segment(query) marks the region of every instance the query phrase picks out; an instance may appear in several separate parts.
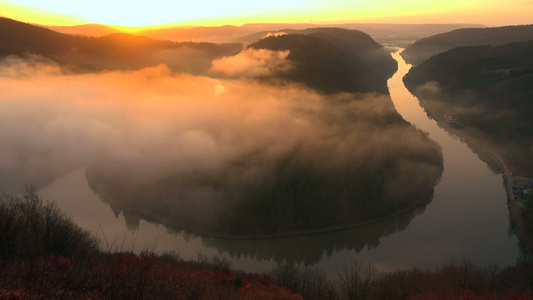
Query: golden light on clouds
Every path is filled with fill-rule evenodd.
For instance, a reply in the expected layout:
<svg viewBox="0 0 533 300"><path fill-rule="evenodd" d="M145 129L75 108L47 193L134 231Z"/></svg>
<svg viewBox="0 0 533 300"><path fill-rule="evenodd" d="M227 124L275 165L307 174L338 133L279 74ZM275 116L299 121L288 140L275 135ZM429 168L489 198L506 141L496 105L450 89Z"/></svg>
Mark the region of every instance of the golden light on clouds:
<svg viewBox="0 0 533 300"><path fill-rule="evenodd" d="M0 15L23 21L48 25L71 25L91 23L137 27L160 25L241 25L247 23L359 23L367 22L396 23L481 23L489 25L525 24L533 22L533 1L521 0L498 1L494 0L448 0L444 1L396 0L376 0L372 1L354 0L305 1L299 0L274 0L257 2L239 0L219 1L201 0L188 2L165 0L142 1L136 0L109 0L81 1L53 0L48 1L34 0L0 0Z"/></svg>

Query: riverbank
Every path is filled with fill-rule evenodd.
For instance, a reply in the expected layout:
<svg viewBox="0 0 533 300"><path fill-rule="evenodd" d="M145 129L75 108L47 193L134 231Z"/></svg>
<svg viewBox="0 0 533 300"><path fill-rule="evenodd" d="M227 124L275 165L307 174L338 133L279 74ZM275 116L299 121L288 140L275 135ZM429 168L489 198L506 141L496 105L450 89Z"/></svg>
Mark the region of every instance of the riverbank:
<svg viewBox="0 0 533 300"><path fill-rule="evenodd" d="M494 156L499 160L501 165L504 170L503 176L507 195L509 208L513 230L523 244L525 248L525 255L527 261L533 262L533 246L532 237L530 236L525 228L523 220L521 216L524 208L522 204L519 208L519 204L515 196L513 185L516 182L512 172L509 169L502 158L498 154L494 152Z"/></svg>
<svg viewBox="0 0 533 300"><path fill-rule="evenodd" d="M515 173L516 171L489 143L473 136L466 132L464 127L458 127L450 123L443 117L438 117L438 114L425 108L427 114L437 122L441 128L456 136L467 145L475 153L494 171L502 174L507 197L507 201L512 229L522 244L527 261L533 261L533 238L527 231L522 216L525 208L523 202L518 202L513 191L513 183L517 182ZM526 182L533 180L528 175L519 177L524 177Z"/></svg>
<svg viewBox="0 0 533 300"><path fill-rule="evenodd" d="M349 230L363 227L390 220L399 217L407 215L411 213L416 214L418 210L423 209L427 203L421 201L419 202L415 202L408 206L382 218L376 218L352 224L346 225L333 226L324 228L310 230L294 231L280 232L271 234L259 235L220 235L181 230L185 233L202 237L231 240L270 240L292 238L310 236L330 233ZM163 218L160 216L147 210L136 208L129 209L120 209L123 213L135 215L144 220L156 224L168 224L166 226L174 231L178 228L173 228L171 219Z"/></svg>
<svg viewBox="0 0 533 300"><path fill-rule="evenodd" d="M248 240L259 239L277 239L301 237L317 235L349 230L363 227L382 222L406 215L410 213L415 213L417 209L424 207L423 203L415 203L392 214L387 216L353 224L341 226L335 226L319 229L290 232L283 232L267 235L238 236L205 235L208 237L223 239Z"/></svg>

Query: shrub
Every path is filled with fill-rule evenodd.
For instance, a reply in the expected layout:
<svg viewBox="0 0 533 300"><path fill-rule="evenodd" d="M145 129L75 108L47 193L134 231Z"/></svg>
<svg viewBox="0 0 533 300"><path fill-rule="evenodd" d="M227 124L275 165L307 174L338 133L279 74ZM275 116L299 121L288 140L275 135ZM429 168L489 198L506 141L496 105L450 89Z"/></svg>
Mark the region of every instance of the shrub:
<svg viewBox="0 0 533 300"><path fill-rule="evenodd" d="M377 279L378 271L371 263L365 265L361 264L356 261L353 261L348 264L340 271L338 273L338 284L341 294L348 299L355 300L370 299L370 292L372 287Z"/></svg>
<svg viewBox="0 0 533 300"><path fill-rule="evenodd" d="M333 285L328 279L324 271L314 268L307 267L301 270L297 268L285 264L279 266L270 272L270 275L273 279L275 284L288 289L302 296L303 299L311 300L318 299L316 300L338 299L337 291Z"/></svg>
<svg viewBox="0 0 533 300"><path fill-rule="evenodd" d="M0 259L27 259L51 255L71 257L73 256L86 257L98 250L98 240L87 232L78 227L70 218L60 211L55 202L46 201L37 195L34 188L29 187L22 196L15 196L7 194L0 195Z"/></svg>

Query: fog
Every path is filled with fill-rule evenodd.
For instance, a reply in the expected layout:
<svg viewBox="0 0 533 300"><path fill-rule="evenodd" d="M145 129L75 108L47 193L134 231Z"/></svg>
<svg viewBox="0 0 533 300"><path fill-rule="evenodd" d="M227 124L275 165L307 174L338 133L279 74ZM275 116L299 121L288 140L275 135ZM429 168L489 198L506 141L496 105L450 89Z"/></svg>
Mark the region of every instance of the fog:
<svg viewBox="0 0 533 300"><path fill-rule="evenodd" d="M444 92L442 87L435 81L430 81L413 88L413 93L421 99L421 105L433 119L444 120L445 115L452 115L455 121L451 126L442 126L445 130L455 135L464 142L485 162L496 172L501 172L500 163L494 159L494 151L500 153L505 159L507 164L513 168L515 173L526 174L532 169L533 163L530 158L533 151L533 140L531 140L531 123L526 107L513 103L512 96L507 97L505 104L499 101L500 97L489 92L485 95L478 91L466 89L456 93L450 94Z"/></svg>
<svg viewBox="0 0 533 300"><path fill-rule="evenodd" d="M430 81L415 87L414 92L419 98L423 99L422 104L425 108L440 116L448 114L461 118L464 120L471 119L481 120L484 123L496 123L501 122L506 119L513 119L513 112L506 108L502 107L487 112L487 108L483 104L479 104L477 99L482 96L475 92L470 90L463 91L452 96L443 93L442 88L436 81ZM454 105L455 101L463 104L461 105Z"/></svg>
<svg viewBox="0 0 533 300"><path fill-rule="evenodd" d="M263 77L287 72L293 68L293 67L287 58L291 51L273 51L265 49L258 49L248 48L233 56L224 57L213 61L211 71L213 74L225 75L229 77L246 78L250 78Z"/></svg>
<svg viewBox="0 0 533 300"><path fill-rule="evenodd" d="M311 197L296 189L294 197L353 198L370 198L359 185L384 187L383 195L399 203L424 191L431 190L441 171L441 157L437 147L423 134L404 122L396 112L388 95L343 93L327 96L305 87L287 82L276 85L255 82L252 77L286 71L291 65L283 61L289 53L257 50L246 50L238 55L213 62L212 75L220 78L201 77L173 71L165 65L128 72L106 72L83 74L70 74L55 64L40 57L32 56L27 59L8 57L0 64L0 158L0 191L19 192L28 184L40 187L67 173L85 166L89 166L87 175L92 188L117 211L123 210L179 227L186 226L194 231L201 223L216 226L218 219L239 205L238 201L258 192L268 196L271 190L284 193L283 185L300 184L318 186ZM353 183L366 177L365 171L371 176L380 171L379 182Z"/></svg>

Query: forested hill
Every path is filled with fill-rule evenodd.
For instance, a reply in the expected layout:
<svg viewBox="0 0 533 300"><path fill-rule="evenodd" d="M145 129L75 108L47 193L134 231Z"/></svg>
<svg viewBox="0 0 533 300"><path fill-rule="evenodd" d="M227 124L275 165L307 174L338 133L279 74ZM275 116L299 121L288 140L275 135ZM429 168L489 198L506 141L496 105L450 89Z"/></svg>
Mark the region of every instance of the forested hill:
<svg viewBox="0 0 533 300"><path fill-rule="evenodd" d="M508 160L525 172L533 170L533 93L533 41L496 46L476 46L456 48L434 56L418 66L411 69L404 79L406 86L420 98L422 105L431 110L439 110L455 115L462 125L468 128L474 128L487 135L500 146L505 146ZM423 87L427 82L432 82L432 94L428 94L428 89Z"/></svg>
<svg viewBox="0 0 533 300"><path fill-rule="evenodd" d="M468 28L460 29L445 33L439 34L419 40L403 51L402 55L406 62L416 65L422 62L435 54L449 50L456 47L463 46L490 45L500 45L517 42L533 40L533 25L523 25L519 26L512 26L485 28Z"/></svg>
<svg viewBox="0 0 533 300"><path fill-rule="evenodd" d="M397 63L386 50L368 35L359 31L334 28L317 28L299 31L299 34L289 34L278 36L270 36L248 46L257 49L282 50L291 50L287 58L295 64L295 68L283 77L287 79L302 83L327 93L342 91L351 92L372 92L387 93L387 79L391 77L397 69Z"/></svg>
<svg viewBox="0 0 533 300"><path fill-rule="evenodd" d="M436 81L446 93L452 93L468 89L490 94L489 90L496 89L495 84L512 84L517 78L527 77L533 73L533 41L496 46L481 46L459 47L434 56L412 69L406 76L404 80L408 85L419 84L429 81ZM533 87L525 85L520 89L514 89L505 93L508 100L512 94L517 94L532 89Z"/></svg>
<svg viewBox="0 0 533 300"><path fill-rule="evenodd" d="M6 18L0 18L0 57L11 55L25 56L33 54L40 55L77 71L120 70L137 69L164 63L175 69L182 69L197 72L204 71L210 67L210 60L232 54L240 50L241 44L225 44L219 45L207 43L199 43L185 42L177 43L120 33L116 33L101 37L92 37L63 34L44 28ZM186 59L176 59L177 54L186 55L185 50L194 50L197 56L206 57L206 63L193 65Z"/></svg>

